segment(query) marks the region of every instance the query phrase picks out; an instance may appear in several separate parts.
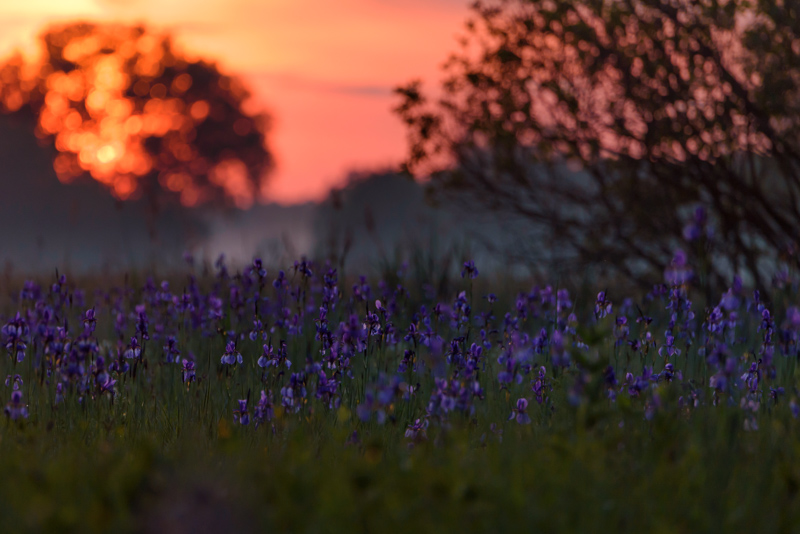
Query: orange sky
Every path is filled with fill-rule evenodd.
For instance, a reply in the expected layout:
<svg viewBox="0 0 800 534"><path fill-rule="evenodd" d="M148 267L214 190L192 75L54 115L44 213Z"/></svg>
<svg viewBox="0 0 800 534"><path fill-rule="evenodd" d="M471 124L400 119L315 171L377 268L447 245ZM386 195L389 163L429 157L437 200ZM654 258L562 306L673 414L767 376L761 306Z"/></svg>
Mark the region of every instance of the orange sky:
<svg viewBox="0 0 800 534"><path fill-rule="evenodd" d="M0 57L16 49L31 51L41 28L49 22L84 19L143 22L158 28L171 30L184 51L217 60L222 71L242 75L254 93L253 106L268 109L275 120L269 143L277 158L277 169L264 196L268 200L286 203L322 199L330 187L341 184L348 170L377 168L400 161L405 151L405 133L401 123L389 110L397 101L391 94L392 87L414 78L422 78L431 86L441 78L440 65L456 47L456 39L469 13L467 0L29 0L0 3Z"/></svg>

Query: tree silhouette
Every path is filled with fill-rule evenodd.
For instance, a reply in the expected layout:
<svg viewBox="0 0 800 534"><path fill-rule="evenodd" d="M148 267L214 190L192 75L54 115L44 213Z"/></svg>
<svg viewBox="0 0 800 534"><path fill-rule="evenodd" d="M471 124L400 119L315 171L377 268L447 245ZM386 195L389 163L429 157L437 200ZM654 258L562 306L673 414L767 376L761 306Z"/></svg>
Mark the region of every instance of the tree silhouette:
<svg viewBox="0 0 800 534"><path fill-rule="evenodd" d="M176 51L169 36L149 31L146 27L115 24L72 23L50 27L42 34L43 56L39 62L26 62L17 54L0 66L0 108L4 113L27 114L37 121L36 136L53 144L57 150L53 165L60 180L67 183L86 174L106 185L119 200L145 195L154 202L175 198L188 207L212 201L246 207L252 203L274 163L265 141L270 119L264 114L252 115L244 112L243 104L250 96L238 78L222 74L213 63L189 59Z"/></svg>
<svg viewBox="0 0 800 534"><path fill-rule="evenodd" d="M800 3L793 1L697 0L502 0L475 3L461 50L448 59L441 99L431 104L415 81L397 90L403 102L395 109L408 126L410 148L406 166L412 173L431 176L430 186L437 192L464 190L491 208L514 213L533 223L539 233L538 252L557 262L600 264L647 282L668 265L676 248L684 248L700 267L701 283L729 284L735 272L764 288L781 261L795 262L800 221Z"/></svg>

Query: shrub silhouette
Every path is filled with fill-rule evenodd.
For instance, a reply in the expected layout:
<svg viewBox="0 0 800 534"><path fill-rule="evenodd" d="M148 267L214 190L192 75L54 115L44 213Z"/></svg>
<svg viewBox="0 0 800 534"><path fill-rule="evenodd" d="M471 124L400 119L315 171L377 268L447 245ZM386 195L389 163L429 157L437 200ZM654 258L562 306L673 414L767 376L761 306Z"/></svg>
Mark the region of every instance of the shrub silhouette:
<svg viewBox="0 0 800 534"><path fill-rule="evenodd" d="M395 110L407 125L410 145L405 167L417 176L429 176L433 192L466 191L475 200L491 208L516 214L531 223L538 236L534 252L557 263L600 265L648 283L658 279L678 248L684 248L694 265L703 265L699 281L708 285L728 285L736 272L763 288L780 265L797 262L797 237L800 226L800 14L795 2L616 0L502 0L476 3L462 49L449 59L439 101L429 102L417 80L397 89L402 101Z"/></svg>

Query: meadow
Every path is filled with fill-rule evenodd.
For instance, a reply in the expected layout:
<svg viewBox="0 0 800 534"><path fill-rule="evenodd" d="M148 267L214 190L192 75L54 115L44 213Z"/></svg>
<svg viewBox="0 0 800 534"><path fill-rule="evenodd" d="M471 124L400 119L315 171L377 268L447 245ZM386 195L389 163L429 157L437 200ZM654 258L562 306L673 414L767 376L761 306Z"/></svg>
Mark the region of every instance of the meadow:
<svg viewBox="0 0 800 534"><path fill-rule="evenodd" d="M402 263L365 276L346 274L340 266L304 260L268 269L261 260L235 273L221 259L211 266L187 260L186 272L157 277L143 273L117 280L86 279L6 280L0 311L4 417L0 431L0 515L5 530L84 532L507 532L528 529L573 532L789 532L800 530L800 411L797 367L800 318L797 276L786 271L766 295L747 287L737 277L726 292L709 296L679 251L659 284L638 294L482 275L470 260L451 272L443 266L436 279Z"/></svg>

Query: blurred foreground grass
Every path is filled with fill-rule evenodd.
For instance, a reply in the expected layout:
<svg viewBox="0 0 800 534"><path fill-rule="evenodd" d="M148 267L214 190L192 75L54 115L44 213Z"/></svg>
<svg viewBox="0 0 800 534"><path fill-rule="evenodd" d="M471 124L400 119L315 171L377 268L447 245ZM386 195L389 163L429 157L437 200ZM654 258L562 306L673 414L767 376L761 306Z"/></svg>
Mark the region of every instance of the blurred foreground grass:
<svg viewBox="0 0 800 534"><path fill-rule="evenodd" d="M510 422L495 432L473 428L467 423L431 434L431 439L410 449L402 444L402 429L390 426L363 429L357 442L347 443L354 424L342 410L336 418L313 416L303 424L288 424L279 437L230 425L224 417L215 424L188 423L178 428L130 431L129 427L90 421L73 428L28 424L6 424L0 434L0 514L6 531L141 532L509 532L523 528L577 532L638 531L667 532L793 532L800 526L798 495L800 484L800 428L796 419L775 414L756 431L745 432L740 409L697 408L689 418L660 415L648 422L617 409L590 425L581 409L523 427Z"/></svg>

